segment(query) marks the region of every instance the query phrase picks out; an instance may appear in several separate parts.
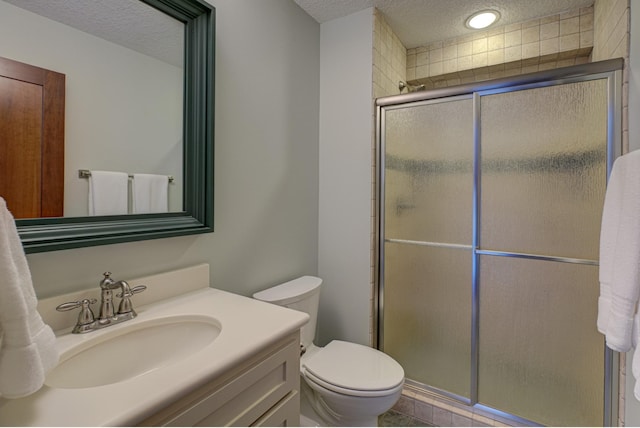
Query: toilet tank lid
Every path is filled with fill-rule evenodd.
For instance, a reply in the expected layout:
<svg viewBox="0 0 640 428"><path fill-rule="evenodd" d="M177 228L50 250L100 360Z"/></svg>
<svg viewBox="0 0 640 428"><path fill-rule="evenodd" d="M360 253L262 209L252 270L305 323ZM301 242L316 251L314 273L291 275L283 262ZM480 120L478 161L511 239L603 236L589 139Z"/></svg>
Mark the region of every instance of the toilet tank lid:
<svg viewBox="0 0 640 428"><path fill-rule="evenodd" d="M276 304L284 305L301 300L315 293L319 292L319 287L322 283L322 279L312 276L304 276L255 293L254 292L253 297L259 300Z"/></svg>

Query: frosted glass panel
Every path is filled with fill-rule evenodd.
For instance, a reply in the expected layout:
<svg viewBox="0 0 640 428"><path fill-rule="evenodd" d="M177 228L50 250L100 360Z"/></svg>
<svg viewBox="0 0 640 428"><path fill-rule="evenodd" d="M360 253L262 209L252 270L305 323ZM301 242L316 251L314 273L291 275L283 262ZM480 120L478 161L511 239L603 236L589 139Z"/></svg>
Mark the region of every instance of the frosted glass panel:
<svg viewBox="0 0 640 428"><path fill-rule="evenodd" d="M385 249L384 298L384 350L403 366L407 378L466 397L470 395L471 297L471 250L427 247L407 244L387 243Z"/></svg>
<svg viewBox="0 0 640 428"><path fill-rule="evenodd" d="M578 426L601 426L603 422L603 394L604 340L596 329L598 285L598 268L593 266L501 257L481 256L480 269L479 402L542 424Z"/></svg>
<svg viewBox="0 0 640 428"><path fill-rule="evenodd" d="M607 80L595 80L485 96L481 98L481 225L480 245L484 249L550 255L594 260L598 258L599 233L606 181L607 105Z"/></svg>
<svg viewBox="0 0 640 428"><path fill-rule="evenodd" d="M473 104L471 98L387 111L386 115L385 152L385 232L387 238L415 240L433 242L443 242L469 245L472 241L473 148Z"/></svg>

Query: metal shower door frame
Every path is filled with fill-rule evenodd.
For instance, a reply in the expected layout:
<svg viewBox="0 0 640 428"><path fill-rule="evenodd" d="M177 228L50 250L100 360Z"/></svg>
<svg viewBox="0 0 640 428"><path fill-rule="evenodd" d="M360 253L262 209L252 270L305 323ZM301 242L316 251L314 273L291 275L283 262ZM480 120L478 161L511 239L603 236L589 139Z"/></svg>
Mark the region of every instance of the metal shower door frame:
<svg viewBox="0 0 640 428"><path fill-rule="evenodd" d="M454 100L473 98L473 140L474 154L472 270L471 380L471 395L469 399L413 381L406 383L482 410L528 424L537 424L478 403L479 323L479 257L483 254L592 265L597 265L598 261L512 253L498 253L479 249L480 161L480 100L482 96L592 80L607 79L607 93L607 180L615 159L622 154L622 125L621 112L623 59L609 60L494 80L376 99L376 143L377 157L376 204L377 234L376 257L377 261L375 303L377 310L374 314L375 344L379 349L383 349L384 339L384 282L385 232L384 228L385 220L385 111ZM603 426L616 426L618 417L618 385L619 355L605 346Z"/></svg>

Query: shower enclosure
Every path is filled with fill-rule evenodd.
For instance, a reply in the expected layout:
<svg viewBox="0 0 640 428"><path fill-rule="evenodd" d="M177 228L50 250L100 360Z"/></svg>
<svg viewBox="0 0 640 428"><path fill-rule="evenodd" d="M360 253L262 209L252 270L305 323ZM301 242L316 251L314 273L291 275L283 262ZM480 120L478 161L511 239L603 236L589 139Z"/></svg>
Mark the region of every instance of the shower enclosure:
<svg viewBox="0 0 640 428"><path fill-rule="evenodd" d="M409 384L488 411L506 414L523 423L581 426L611 424L617 409L616 360L596 329L600 222L608 171L621 150L620 126L621 60L611 60L469 85L383 98L377 101L379 153L378 346L403 365Z"/></svg>

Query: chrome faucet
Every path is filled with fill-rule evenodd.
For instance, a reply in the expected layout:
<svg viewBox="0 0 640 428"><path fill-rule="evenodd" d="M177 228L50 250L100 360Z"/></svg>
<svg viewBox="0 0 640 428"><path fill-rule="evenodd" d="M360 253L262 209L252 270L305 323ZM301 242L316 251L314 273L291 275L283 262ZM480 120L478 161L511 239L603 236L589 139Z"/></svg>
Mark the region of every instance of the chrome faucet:
<svg viewBox="0 0 640 428"><path fill-rule="evenodd" d="M89 305L97 302L97 299L85 299L80 301L63 303L56 308L59 311L67 311L80 307L81 311L72 333L84 333L120 323L134 318L138 315L133 308L131 300L132 296L143 291L147 288L144 284L131 288L127 282L123 280L118 281L112 280L110 272L105 272L102 279L99 284L101 291L101 299L99 315L97 321ZM113 296L113 291L118 289L122 292L116 295L121 299L117 312L114 311Z"/></svg>

